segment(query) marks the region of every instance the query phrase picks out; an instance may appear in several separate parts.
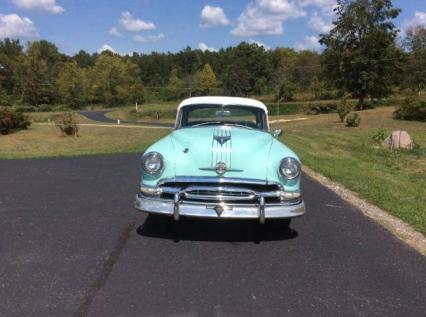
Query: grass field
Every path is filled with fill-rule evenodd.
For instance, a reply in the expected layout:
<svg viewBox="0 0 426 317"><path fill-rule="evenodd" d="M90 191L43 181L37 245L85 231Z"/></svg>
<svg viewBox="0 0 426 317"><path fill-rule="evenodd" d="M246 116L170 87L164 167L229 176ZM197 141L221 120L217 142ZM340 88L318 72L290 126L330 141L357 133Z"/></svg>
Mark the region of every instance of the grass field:
<svg viewBox="0 0 426 317"><path fill-rule="evenodd" d="M141 128L105 127L80 126L79 137L68 137L62 136L58 129L54 126L39 125L35 124L27 130L21 131L10 135L0 136L0 158L7 159L16 159L40 157L75 156L81 155L102 154L141 152L148 146L156 140L169 133L169 129L145 129Z"/></svg>
<svg viewBox="0 0 426 317"><path fill-rule="evenodd" d="M348 128L340 123L336 114L309 116L310 120L273 125L284 129L285 133L282 137L282 141L287 144L298 154L305 165L359 193L364 198L414 226L419 231L426 235L426 123L392 120L392 107L386 107L359 112L362 119L360 127L356 128ZM381 127L389 133L393 130L402 129L408 131L420 148L413 152L401 151L392 152L377 147L371 137Z"/></svg>

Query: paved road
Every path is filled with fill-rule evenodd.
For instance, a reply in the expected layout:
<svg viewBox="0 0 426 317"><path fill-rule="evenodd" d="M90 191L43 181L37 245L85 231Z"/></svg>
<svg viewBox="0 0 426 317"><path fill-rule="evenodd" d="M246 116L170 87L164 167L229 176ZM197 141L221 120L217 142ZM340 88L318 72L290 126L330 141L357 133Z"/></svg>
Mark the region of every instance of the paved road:
<svg viewBox="0 0 426 317"><path fill-rule="evenodd" d="M309 178L303 179L308 214L292 223L292 231L264 231L254 222L227 222L184 220L178 226L168 221L160 225L132 209L133 195L137 189L140 165L138 155L121 155L78 158L0 161L0 316L283 316L423 316L426 309L426 259L399 241L381 227L369 221L333 193Z"/></svg>
<svg viewBox="0 0 426 317"><path fill-rule="evenodd" d="M80 114L86 117L91 120L100 122L109 123L116 123L117 121L105 116L106 112L107 113L111 111L105 110L101 111L79 111L79 115ZM162 127L168 127L172 128L174 125L170 123L159 122L151 121L129 121L121 120L121 123L139 125L149 126Z"/></svg>

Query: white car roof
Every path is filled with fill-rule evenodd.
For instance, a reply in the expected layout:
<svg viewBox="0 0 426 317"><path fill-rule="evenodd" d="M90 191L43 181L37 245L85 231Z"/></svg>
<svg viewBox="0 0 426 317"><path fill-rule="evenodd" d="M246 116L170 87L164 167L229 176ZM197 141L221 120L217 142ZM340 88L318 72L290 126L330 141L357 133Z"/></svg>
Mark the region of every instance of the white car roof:
<svg viewBox="0 0 426 317"><path fill-rule="evenodd" d="M178 112L183 107L190 105L199 104L207 104L230 105L236 105L249 106L259 108L263 110L268 113L267 107L261 102L257 100L247 98L233 97L206 96L202 97L193 97L182 101L178 107Z"/></svg>

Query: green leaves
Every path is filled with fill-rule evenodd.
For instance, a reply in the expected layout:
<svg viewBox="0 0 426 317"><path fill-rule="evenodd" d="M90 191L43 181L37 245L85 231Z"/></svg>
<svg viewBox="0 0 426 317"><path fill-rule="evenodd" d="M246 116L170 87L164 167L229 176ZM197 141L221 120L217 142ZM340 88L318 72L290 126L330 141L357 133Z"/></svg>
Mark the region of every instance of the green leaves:
<svg viewBox="0 0 426 317"><path fill-rule="evenodd" d="M323 56L323 62L328 79L337 88L348 92L359 99L359 109L363 108L366 97L377 98L383 98L390 94L392 85L397 72L400 68L400 62L402 54L401 50L396 47L395 42L397 31L392 21L399 14L400 10L393 8L390 1L374 0L365 0L345 1L338 1L337 14L337 20L333 29L327 34L321 36L320 42L326 46Z"/></svg>

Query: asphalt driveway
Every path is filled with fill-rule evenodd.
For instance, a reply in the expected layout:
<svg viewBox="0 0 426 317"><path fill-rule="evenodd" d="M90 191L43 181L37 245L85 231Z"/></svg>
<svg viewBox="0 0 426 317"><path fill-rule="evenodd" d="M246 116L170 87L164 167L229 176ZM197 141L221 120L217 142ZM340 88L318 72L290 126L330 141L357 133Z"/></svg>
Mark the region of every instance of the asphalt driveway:
<svg viewBox="0 0 426 317"><path fill-rule="evenodd" d="M0 161L0 316L292 316L424 316L426 309L426 259L398 240L380 226L370 221L326 188L305 176L304 187L307 214L292 224L292 231L264 230L255 222L229 222L185 220L178 224L168 221L158 224L132 208L133 196L137 191L140 166L139 155L119 155L53 159Z"/></svg>

